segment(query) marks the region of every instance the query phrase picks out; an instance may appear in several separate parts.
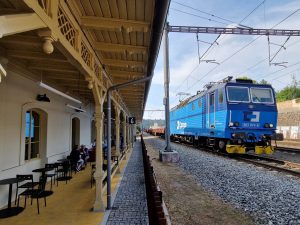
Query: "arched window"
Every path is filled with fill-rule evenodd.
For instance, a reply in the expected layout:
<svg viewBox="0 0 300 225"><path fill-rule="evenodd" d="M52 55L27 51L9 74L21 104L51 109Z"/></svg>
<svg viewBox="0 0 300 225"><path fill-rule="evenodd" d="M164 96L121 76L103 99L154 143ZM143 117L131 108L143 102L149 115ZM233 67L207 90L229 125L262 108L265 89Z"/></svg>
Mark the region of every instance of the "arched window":
<svg viewBox="0 0 300 225"><path fill-rule="evenodd" d="M40 114L37 112L33 110L30 110L26 111L26 118L25 137L25 160L29 160L35 158L39 158L40 148Z"/></svg>

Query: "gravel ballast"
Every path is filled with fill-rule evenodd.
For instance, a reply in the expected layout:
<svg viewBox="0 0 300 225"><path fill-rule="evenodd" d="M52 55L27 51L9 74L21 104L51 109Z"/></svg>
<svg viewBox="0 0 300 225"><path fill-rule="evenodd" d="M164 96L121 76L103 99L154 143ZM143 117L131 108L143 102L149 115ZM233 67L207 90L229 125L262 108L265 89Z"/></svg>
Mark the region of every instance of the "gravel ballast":
<svg viewBox="0 0 300 225"><path fill-rule="evenodd" d="M172 149L177 151L180 156L180 161L176 164L188 174L194 175L195 179L203 188L216 194L226 202L230 203L248 213L255 218L256 224L279 225L293 225L300 224L300 179L292 176L274 171L270 171L256 166L234 160L212 155L207 153L187 146L176 144L172 144ZM165 145L164 140L156 138L145 138L146 145L151 145L158 150L163 149Z"/></svg>

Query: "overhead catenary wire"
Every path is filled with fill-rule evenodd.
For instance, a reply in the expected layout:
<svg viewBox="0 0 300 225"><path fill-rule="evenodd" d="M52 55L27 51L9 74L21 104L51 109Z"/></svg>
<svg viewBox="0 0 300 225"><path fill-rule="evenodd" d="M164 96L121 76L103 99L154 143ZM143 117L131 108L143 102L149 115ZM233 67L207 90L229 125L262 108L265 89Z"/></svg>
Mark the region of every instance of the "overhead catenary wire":
<svg viewBox="0 0 300 225"><path fill-rule="evenodd" d="M241 20L240 20L238 24L241 25L241 24L244 20L245 20L259 8L262 4L261 3L259 4L245 17ZM222 35L219 35L216 39L215 41L217 41L220 37ZM219 39L219 42L223 40L225 36L224 35L220 41ZM265 4L265 0L263 1ZM242 25L242 26L246 26L244 25ZM210 52L206 53L209 54L209 53Z"/></svg>
<svg viewBox="0 0 300 225"><path fill-rule="evenodd" d="M208 13L203 11L204 10L197 9L193 7L189 6L185 4L180 3L176 1L173 2L176 3L182 6L193 9L194 10L201 12L207 15L213 15L213 14ZM263 2L259 4L245 17L237 24L240 24L241 26L242 21L244 21L246 19L259 8L262 4L263 3L265 3L265 0ZM202 59L207 55L208 55L210 50L213 49L214 45L213 44L209 46L205 52L204 52L199 60L200 61ZM196 65L198 66L192 70L193 71L189 73L186 79L185 79L181 85L177 86L176 90L177 89L179 89L183 84L195 70L200 65ZM216 18L222 19L229 22L235 23L234 21L228 20L221 17L216 16L214 15ZM213 43L216 43L219 39L221 36L221 34L219 34L216 39L215 39ZM224 39L225 36L223 36L223 37L220 41ZM244 26L243 24L242 26Z"/></svg>
<svg viewBox="0 0 300 225"><path fill-rule="evenodd" d="M175 2L174 3L179 5L193 10L204 14L218 19L231 23L236 23L235 21L224 18L211 13L209 13L205 11L199 9L188 5L186 4L181 3L177 1L173 1L171 2ZM243 26L245 25L243 25L239 23L239 25Z"/></svg>
<svg viewBox="0 0 300 225"><path fill-rule="evenodd" d="M189 89L193 87L202 80L213 71L218 67L224 63L243 50L254 43L255 41L261 37L260 35L253 40L244 46L234 53L228 57L226 58L213 68L209 71L200 79L193 84ZM300 10L300 8L297 9L286 17L270 28L271 29L272 29L279 25L285 21L296 13Z"/></svg>
<svg viewBox="0 0 300 225"><path fill-rule="evenodd" d="M219 23L224 25L228 25L228 23L226 23L212 19L205 17L201 16L191 13L181 10L174 8L170 8L171 10L179 12L185 14L200 18L206 20L211 21L209 22L214 22Z"/></svg>
<svg viewBox="0 0 300 225"><path fill-rule="evenodd" d="M242 23L244 21L254 12L263 4L265 3L265 0L263 0L260 4L255 7L251 12L242 19L239 23Z"/></svg>
<svg viewBox="0 0 300 225"><path fill-rule="evenodd" d="M239 72L236 74L243 74L249 71L257 66L262 63L266 61L266 59L267 61L269 57L267 57L259 61L253 65L249 67L245 70L243 72ZM292 43L289 45L287 45L287 49L288 48L294 45L299 43L300 41L299 39L298 41L296 41ZM272 57L274 55L273 53Z"/></svg>

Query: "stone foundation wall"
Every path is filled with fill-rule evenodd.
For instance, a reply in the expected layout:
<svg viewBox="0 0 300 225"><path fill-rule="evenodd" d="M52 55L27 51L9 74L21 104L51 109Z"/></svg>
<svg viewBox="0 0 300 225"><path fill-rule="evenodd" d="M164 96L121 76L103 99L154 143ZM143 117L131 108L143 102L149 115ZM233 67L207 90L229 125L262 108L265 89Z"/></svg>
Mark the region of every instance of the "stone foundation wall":
<svg viewBox="0 0 300 225"><path fill-rule="evenodd" d="M283 133L284 137L284 139L291 139L295 140L295 139L300 141L300 99L296 99L288 101L277 103L278 112L277 131L277 132L282 133Z"/></svg>

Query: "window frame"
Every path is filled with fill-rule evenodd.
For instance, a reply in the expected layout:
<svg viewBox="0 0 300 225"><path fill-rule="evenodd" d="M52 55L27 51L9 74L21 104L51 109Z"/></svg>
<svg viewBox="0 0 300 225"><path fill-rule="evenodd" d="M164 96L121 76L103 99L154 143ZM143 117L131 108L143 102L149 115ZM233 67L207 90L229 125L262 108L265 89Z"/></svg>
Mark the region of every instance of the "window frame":
<svg viewBox="0 0 300 225"><path fill-rule="evenodd" d="M227 101L233 103L250 103L251 101L250 92L249 87L239 86L226 86L226 89ZM247 89L248 95L248 101L233 101L229 99L228 87L229 88L231 88L232 87L234 88Z"/></svg>
<svg viewBox="0 0 300 225"><path fill-rule="evenodd" d="M223 90L221 87L219 90L218 88L218 104L223 104L225 101ZM220 103L220 96L222 96L222 100Z"/></svg>
<svg viewBox="0 0 300 225"><path fill-rule="evenodd" d="M29 124L29 132L28 143L26 140L27 139L26 135L27 125L27 121L25 120L25 146L24 151L25 149L24 156L24 160L25 162L28 161L41 158L40 157L41 141L41 113L40 113L34 109L29 109L25 111L25 118L28 112L30 113ZM38 128L38 141L32 141L31 139L32 129L35 131L36 128ZM37 144L38 142L38 150L36 154L36 157L31 157L32 153L32 144ZM34 123L32 126L33 112L37 114L38 116L38 123L37 127ZM26 157L26 145L28 145L27 160Z"/></svg>
<svg viewBox="0 0 300 225"><path fill-rule="evenodd" d="M213 91L209 93L209 107L215 106L216 102L216 95L215 91ZM212 100L214 101L211 101Z"/></svg>
<svg viewBox="0 0 300 225"><path fill-rule="evenodd" d="M250 87L251 101L252 103L257 104L270 104L270 105L275 103L274 98L274 94L272 88L264 88L254 87ZM272 102L254 102L252 98L252 89L266 89L271 91Z"/></svg>

